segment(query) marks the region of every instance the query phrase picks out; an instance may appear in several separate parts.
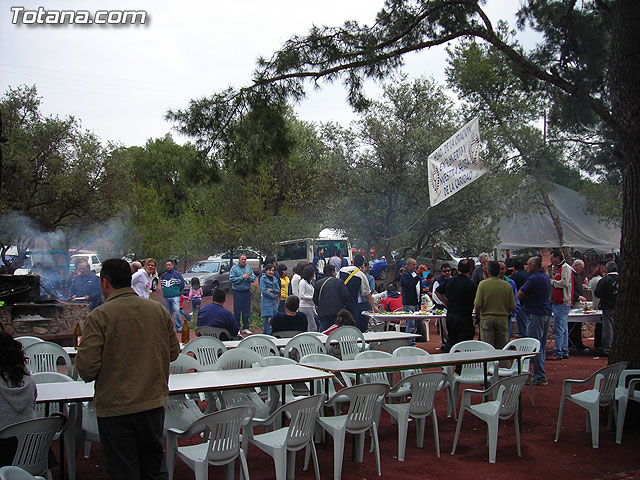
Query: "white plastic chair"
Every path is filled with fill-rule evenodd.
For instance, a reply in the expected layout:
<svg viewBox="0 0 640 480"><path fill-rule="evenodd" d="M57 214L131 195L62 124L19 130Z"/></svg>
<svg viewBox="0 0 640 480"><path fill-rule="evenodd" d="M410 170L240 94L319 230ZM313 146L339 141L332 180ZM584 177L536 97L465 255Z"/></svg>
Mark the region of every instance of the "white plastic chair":
<svg viewBox="0 0 640 480"><path fill-rule="evenodd" d="M519 352L524 352L531 353L531 356L522 357L522 366L521 373L525 373L529 372L531 359L540 352L540 340L533 338L519 338L509 341L503 348L503 350L515 350ZM499 377L504 377L516 375L518 374L518 360L514 359L510 367L506 368L499 368L495 371ZM530 391L531 403L534 407L534 395L533 382L530 382Z"/></svg>
<svg viewBox="0 0 640 480"><path fill-rule="evenodd" d="M396 349L393 353L393 357L402 358L418 356L428 356L431 354L423 349L419 347L413 346L404 346ZM409 370L401 370L400 374L402 378L422 373L422 369L413 369Z"/></svg>
<svg viewBox="0 0 640 480"><path fill-rule="evenodd" d="M196 327L196 337L205 336L213 337L217 338L222 341L226 341L235 340L236 337L233 337L230 333L228 329L222 327L206 326Z"/></svg>
<svg viewBox="0 0 640 480"><path fill-rule="evenodd" d="M444 370L448 377L449 400L447 412L447 416L451 416L451 411L453 411L453 416L456 420L460 384L484 385L485 379L483 362L476 363L468 363L462 364L460 374L455 373L455 367L451 366L445 367ZM456 344L451 348L450 353L465 352L492 351L496 349L490 344L482 341L468 340ZM487 376L493 375L495 362L491 362L487 367ZM491 382L490 376L486 381Z"/></svg>
<svg viewBox="0 0 640 480"><path fill-rule="evenodd" d="M234 460L240 456L242 471L245 479L249 480L248 468L244 451L240 448L241 442L240 428L246 425L253 413L251 407L244 406L226 409L205 416L195 421L184 431L173 429L167 430L167 443L166 462L170 480L174 478L175 457L177 456L194 471L196 480L204 480L208 478L208 465L225 465L225 478L230 479L234 478ZM204 432L205 443L186 446L177 446L178 437L190 437Z"/></svg>
<svg viewBox="0 0 640 480"><path fill-rule="evenodd" d="M223 408L227 408L237 406L251 406L254 410L254 416L258 420L267 418L277 407L278 398L278 392L276 386L268 386L267 404L263 401L255 390L248 388L242 389L224 390L219 393L219 399ZM249 368L266 366L264 358L257 353L247 348L238 348L225 352L219 359L216 365L216 370L239 370ZM213 401L211 395L208 395L209 401Z"/></svg>
<svg viewBox="0 0 640 480"><path fill-rule="evenodd" d="M66 368L66 374L73 379L77 379L77 373L73 367L70 357L62 347L57 344L52 342L43 341L34 343L24 348L24 353L28 363L27 367L31 373L44 372L58 372L57 363L60 358L64 361Z"/></svg>
<svg viewBox="0 0 640 480"><path fill-rule="evenodd" d="M313 460L316 480L320 480L318 459L313 439L313 435L319 410L326 397L324 393L304 398L288 403L277 410L267 419L256 423L258 425L271 425L279 421L284 412L290 419L289 425L269 432L253 436L250 441L263 451L273 457L276 471L276 480L285 480L289 478L294 478L295 462L295 453L304 448L308 450L305 456L304 471L308 468L309 451Z"/></svg>
<svg viewBox="0 0 640 480"><path fill-rule="evenodd" d="M486 390L480 390L468 389L463 391L463 396L451 455L455 454L465 410L487 423L488 430L487 437L489 448L489 463L495 463L497 446L499 420L514 417L517 454L521 458L519 421L517 413L520 395L526 381L530 378L530 374L522 374L508 377L494 384ZM478 404L471 404L472 395L481 395L486 398L498 391L495 399Z"/></svg>
<svg viewBox="0 0 640 480"><path fill-rule="evenodd" d="M274 337L279 338L292 338L300 334L305 333L304 331L298 330L282 330L274 333L273 334Z"/></svg>
<svg viewBox="0 0 640 480"><path fill-rule="evenodd" d="M290 358L283 357L277 356L270 356L264 358L265 365L268 366L292 365L296 365L299 363L294 360ZM302 396L302 395L295 396L294 391L294 386L291 384L285 384L285 403L288 403L292 401L296 400ZM276 385L274 386L278 393L278 405L282 404L281 400L282 396L281 385ZM305 396L308 396L309 392L305 385ZM298 388L299 392L302 389Z"/></svg>
<svg viewBox="0 0 640 480"><path fill-rule="evenodd" d="M196 403L195 398L190 395L180 394L170 395L167 405L164 408L165 415L164 426L164 432L172 428L178 430L185 430L196 420L203 417L204 415ZM170 375L181 374L187 373L191 370L198 371L201 369L201 365L195 358L181 353L176 360L170 363ZM214 401L212 405L208 405L209 409L213 411ZM205 396L202 393L200 398L204 400Z"/></svg>
<svg viewBox="0 0 640 480"><path fill-rule="evenodd" d="M558 442L565 402L567 399L580 406L586 410L586 428L587 432L591 431L592 443L592 448L598 448L599 436L599 408L611 405L616 409L615 396L615 390L618 385L619 378L622 372L627 367L627 362L621 362L604 367L595 372L585 380L566 379L563 383L563 389L557 424L555 442ZM577 393L571 393L572 385L585 385L591 383L593 380L593 388Z"/></svg>
<svg viewBox="0 0 640 480"><path fill-rule="evenodd" d="M191 370L198 371L205 370L197 359L181 352L174 361L170 362L169 369L169 374L178 374L187 373Z"/></svg>
<svg viewBox="0 0 640 480"><path fill-rule="evenodd" d="M199 370L204 371L215 370L215 365L219 357L227 351L226 347L218 338L209 336L201 336L189 341L184 347L182 351L183 354L192 353L201 366Z"/></svg>
<svg viewBox="0 0 640 480"><path fill-rule="evenodd" d="M318 417L317 422L323 429L333 437L334 449L334 480L339 480L341 475L344 451L345 436L347 432L359 436L356 447L356 462L363 462L365 433L371 430L374 443L378 475L381 476L379 445L375 412L377 402L388 393L389 389L388 385L372 383L358 385L342 389L338 394L327 401L325 406L333 406L336 400L347 398L349 402L348 414L329 417Z"/></svg>
<svg viewBox="0 0 640 480"><path fill-rule="evenodd" d="M48 452L52 441L55 435L63 429L65 422L65 416L58 414L54 414L54 416L29 420L12 424L0 430L0 438L7 438L16 437L18 442L16 451L11 465L20 467L33 475L46 475L49 480L51 479L51 475L48 469Z"/></svg>
<svg viewBox="0 0 640 480"><path fill-rule="evenodd" d="M398 461L404 461L406 448L406 442L409 418L416 419L417 447L423 448L426 417L431 414L435 441L436 456L440 458L440 452L438 426L436 412L434 406L434 400L436 391L441 389L447 383L447 375L441 372L428 372L406 377L390 390L390 394L402 390L408 384L411 397L409 403L384 404L383 408L398 422Z"/></svg>
<svg viewBox="0 0 640 480"><path fill-rule="evenodd" d="M247 337L240 341L237 347L239 349L248 349L258 353L261 357L274 356L279 356L280 352L273 340L267 336L250 335L252 336Z"/></svg>
<svg viewBox="0 0 640 480"><path fill-rule="evenodd" d="M640 403L640 390L636 390L636 387L640 386L640 373L640 369L626 369L621 373L618 385L615 391L615 399L617 402L616 429L616 443L621 444L622 437L627 405L629 400ZM637 377L630 380L627 385L627 379L630 377Z"/></svg>
<svg viewBox="0 0 640 480"><path fill-rule="evenodd" d="M23 347L23 349L30 345L34 344L35 343L39 343L45 341L40 338L32 336L23 336L19 337L16 337L13 339L21 343Z"/></svg>
<svg viewBox="0 0 640 480"><path fill-rule="evenodd" d="M60 413L67 417L64 428L64 441L65 453L68 469L68 476L70 480L75 480L76 476L76 452L78 451L82 438L82 430L81 403L76 403L66 404L64 409L61 413L58 402L54 402L49 405L49 414ZM50 383L75 382L72 378L66 375L55 372L39 372L31 375L37 386L39 384ZM39 418L46 418L46 405L38 402L35 407L36 415ZM60 435L56 435L53 440L58 440Z"/></svg>
<svg viewBox="0 0 640 480"><path fill-rule="evenodd" d="M325 342L325 346L327 353L336 356L342 360L353 360L357 354L366 349L366 344L363 333L357 328L353 326L342 326L330 333Z"/></svg>
<svg viewBox="0 0 640 480"><path fill-rule="evenodd" d="M44 478L40 476L34 476L20 467L12 466L6 466L1 468L0 469L0 480L44 480Z"/></svg>
<svg viewBox="0 0 640 480"><path fill-rule="evenodd" d="M334 378L328 381L328 391L325 391L325 380L314 380L314 393L325 393L330 398L336 394L335 383L336 381L340 387L346 386L349 387L353 385L350 379L346 378L339 372L337 372ZM303 365L308 363L323 362L339 362L340 360L333 356L321 353L311 354L306 355L300 359L299 364Z"/></svg>
<svg viewBox="0 0 640 480"><path fill-rule="evenodd" d="M284 356L291 358L298 361L307 354L326 353L325 345L323 343L317 336L306 333L301 333L292 338L287 343L284 350Z"/></svg>

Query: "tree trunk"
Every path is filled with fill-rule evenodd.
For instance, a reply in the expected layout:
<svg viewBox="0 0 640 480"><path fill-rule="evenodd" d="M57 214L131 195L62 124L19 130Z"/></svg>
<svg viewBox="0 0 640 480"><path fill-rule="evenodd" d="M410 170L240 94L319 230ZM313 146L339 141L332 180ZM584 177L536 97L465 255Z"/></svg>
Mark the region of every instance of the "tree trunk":
<svg viewBox="0 0 640 480"><path fill-rule="evenodd" d="M555 205L549 196L548 192L540 188L540 194L543 199L543 202L550 215L555 229L558 236L559 246L562 250L565 261L570 264L572 263L569 248L564 246L564 240L563 227L561 222L559 216L557 209Z"/></svg>
<svg viewBox="0 0 640 480"><path fill-rule="evenodd" d="M612 42L610 64L610 84L612 111L614 118L618 124L615 154L622 168L623 193L622 233L620 263L620 284L618 294L614 327L614 339L609 361L613 363L620 361L627 361L630 368L640 368L640 321L638 321L637 283L640 278L640 263L637 258L640 246L640 78L637 74L637 67L640 63L640 52L636 47L637 38L640 34L640 3L635 0L617 0L613 6L612 17ZM637 426L640 422L640 409L632 402L627 414L628 424Z"/></svg>
<svg viewBox="0 0 640 480"><path fill-rule="evenodd" d="M637 258L640 251L640 79L637 72L637 67L640 63L640 51L637 47L637 40L640 36L640 3L636 0L617 0L613 6L612 15L612 40L610 64L610 83L612 110L616 122L620 127L616 133L616 155L622 169L623 191L622 231L620 263L620 283L616 308L616 317L614 327L614 340L609 362L628 361L630 368L640 368L640 322L638 318L637 288L640 277L640 263Z"/></svg>

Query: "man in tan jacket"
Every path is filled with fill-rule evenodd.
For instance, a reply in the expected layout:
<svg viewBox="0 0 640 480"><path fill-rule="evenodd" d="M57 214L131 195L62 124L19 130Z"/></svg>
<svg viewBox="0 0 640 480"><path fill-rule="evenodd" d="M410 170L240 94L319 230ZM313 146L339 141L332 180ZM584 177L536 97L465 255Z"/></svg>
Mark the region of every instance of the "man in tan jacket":
<svg viewBox="0 0 640 480"><path fill-rule="evenodd" d="M157 302L139 297L131 287L131 271L127 262L120 259L110 259L103 262L100 277L101 288L106 302L91 312L86 321L82 339L76 358L76 366L81 377L87 382L95 381L94 401L102 450L107 472L111 479L168 478L164 461L163 444L164 407L168 400L169 363L178 357L179 345L173 327L173 322L167 310Z"/></svg>

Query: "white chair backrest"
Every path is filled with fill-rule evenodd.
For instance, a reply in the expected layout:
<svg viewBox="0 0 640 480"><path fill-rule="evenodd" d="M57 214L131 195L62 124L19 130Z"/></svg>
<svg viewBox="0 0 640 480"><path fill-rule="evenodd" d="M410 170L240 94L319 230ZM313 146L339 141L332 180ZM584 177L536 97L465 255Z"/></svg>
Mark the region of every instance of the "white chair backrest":
<svg viewBox="0 0 640 480"><path fill-rule="evenodd" d="M237 349L230 350L221 355L214 367L218 370L227 370L251 368L257 366L266 366L264 358L257 353L249 349L243 348L244 349L235 348Z"/></svg>
<svg viewBox="0 0 640 480"><path fill-rule="evenodd" d="M249 349L257 353L262 357L273 356L277 356L280 354L279 350L273 340L267 336L262 336L252 335L245 338L238 344L237 348Z"/></svg>
<svg viewBox="0 0 640 480"><path fill-rule="evenodd" d="M413 346L404 346L396 349L393 353L393 357L407 357L420 356L431 355L427 351L421 348ZM409 370L400 370L400 376L404 378L422 373L421 369L413 369Z"/></svg>
<svg viewBox="0 0 640 480"><path fill-rule="evenodd" d="M409 413L416 415L425 415L433 410L435 394L437 390L447 383L447 375L441 372L426 372L404 378L404 382L410 384L411 396Z"/></svg>
<svg viewBox="0 0 640 480"><path fill-rule="evenodd" d="M277 338L292 338L299 334L306 333L306 332L299 330L283 330L272 333L274 334L272 335Z"/></svg>
<svg viewBox="0 0 640 480"><path fill-rule="evenodd" d="M217 337L203 336L189 341L182 350L182 354L193 353L196 359L202 367L201 370L211 370L214 366L220 356L227 351L226 347Z"/></svg>
<svg viewBox="0 0 640 480"><path fill-rule="evenodd" d="M302 333L290 339L284 349L284 356L298 360L307 355L317 353L326 353L325 347L321 340L316 336L309 333Z"/></svg>
<svg viewBox="0 0 640 480"><path fill-rule="evenodd" d="M183 353L180 353L176 359L170 363L169 368L169 374L178 374L187 373L191 370L198 371L202 368L200 362L194 358L190 356Z"/></svg>
<svg viewBox="0 0 640 480"><path fill-rule="evenodd" d="M330 333L327 338L325 345L327 352L332 353L332 346L336 346L338 350L338 354L342 360L351 360L355 358L355 356L366 348L366 344L363 333L356 327L352 326L342 326Z"/></svg>
<svg viewBox="0 0 640 480"><path fill-rule="evenodd" d="M196 327L196 337L203 336L208 336L217 338L222 341L229 340L234 340L228 329L221 327L206 326Z"/></svg>
<svg viewBox="0 0 640 480"><path fill-rule="evenodd" d="M596 385L598 381L598 377L602 378L599 386L600 396L600 406L608 405L614 398L615 390L618 385L619 378L623 370L627 367L628 363L626 362L621 362L615 364L609 365L597 371Z"/></svg>
<svg viewBox="0 0 640 480"><path fill-rule="evenodd" d="M509 341L503 348L503 350L512 350L514 349L519 352L533 353L538 353L540 350L540 340L533 338L519 338ZM531 357L525 357L522 362L522 372L528 372L529 368ZM514 360L512 366L517 365L517 360Z"/></svg>
<svg viewBox="0 0 640 480"><path fill-rule="evenodd" d="M185 432L185 436L191 436L203 432L207 432L208 436L208 443L207 458L208 462L214 465L226 464L233 459L239 454L240 444L240 431L243 425L246 425L254 414L254 409L249 406L237 406L206 415L192 423L190 427Z"/></svg>
<svg viewBox="0 0 640 480"><path fill-rule="evenodd" d="M358 353L355 357L355 360L378 359L386 359L394 357L389 353L383 351L373 350L369 350ZM387 373L383 372L374 372L372 373L367 373L362 375L363 383L380 383L389 384L389 378Z"/></svg>
<svg viewBox="0 0 640 480"><path fill-rule="evenodd" d="M23 349L32 344L35 343L43 342L43 340L37 337L29 336L23 336L19 337L15 337L14 339L22 344L23 348Z"/></svg>
<svg viewBox="0 0 640 480"><path fill-rule="evenodd" d="M489 350L496 350L491 344L481 341L469 340L454 344L449 353L468 352L473 352ZM466 363L462 365L460 377L476 377L485 375L482 361L475 363Z"/></svg>
<svg viewBox="0 0 640 480"><path fill-rule="evenodd" d="M34 476L20 467L12 466L6 466L1 468L0 469L0 480L44 480L44 478L40 476Z"/></svg>
<svg viewBox="0 0 640 480"><path fill-rule="evenodd" d="M42 475L46 473L48 469L48 453L51 442L56 433L60 432L64 425L66 419L62 416L54 416L50 417L34 419L16 423L6 427L0 431L0 438L7 438L16 437L18 441L17 449L12 462L13 465L20 467L34 475Z"/></svg>
<svg viewBox="0 0 640 480"><path fill-rule="evenodd" d="M315 354L310 354L306 355L300 359L299 364L311 363L320 362L339 362L340 360L333 356L326 354L320 353ZM350 386L352 385L351 379L347 376L343 376L340 372L336 372L336 377L343 385ZM315 391L324 391L324 380L314 380ZM333 382L329 382L330 388L328 395L332 395L334 391Z"/></svg>
<svg viewBox="0 0 640 480"><path fill-rule="evenodd" d="M388 385L376 383L362 384L340 390L339 394L344 395L349 398L349 410L347 414L347 421L346 426L348 432L355 433L361 433L367 430L371 426L374 419L376 409L376 405L379 399L387 394L389 390Z"/></svg>
<svg viewBox="0 0 640 480"><path fill-rule="evenodd" d="M492 389L498 389L496 401L500 401L499 417L503 419L511 417L517 410L521 391L527 381L530 377L530 374L522 374L504 378L492 386Z"/></svg>
<svg viewBox="0 0 640 480"><path fill-rule="evenodd" d="M311 396L291 402L281 407L281 411L288 413L291 420L288 429L286 442L288 449L296 451L311 441L315 428L318 413L326 397L324 394L320 394Z"/></svg>
<svg viewBox="0 0 640 480"><path fill-rule="evenodd" d="M264 361L266 366L291 365L296 365L298 362L290 358L277 356L267 356L269 357L264 357Z"/></svg>
<svg viewBox="0 0 640 480"><path fill-rule="evenodd" d="M67 375L73 378L76 378L70 357L62 347L52 342L45 341L34 343L23 349L28 361L28 368L31 373L44 372L58 372L57 363L59 359L62 359L66 365Z"/></svg>

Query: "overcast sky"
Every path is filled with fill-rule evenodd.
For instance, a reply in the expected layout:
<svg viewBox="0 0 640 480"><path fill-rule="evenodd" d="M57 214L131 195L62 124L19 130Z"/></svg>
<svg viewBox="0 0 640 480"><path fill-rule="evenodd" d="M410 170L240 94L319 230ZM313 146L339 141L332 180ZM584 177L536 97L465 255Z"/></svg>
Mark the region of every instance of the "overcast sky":
<svg viewBox="0 0 640 480"><path fill-rule="evenodd" d="M71 115L82 120L82 126L93 131L104 141L112 141L127 145L143 145L147 139L159 137L171 131L172 125L164 120L166 110L185 108L190 99L206 96L230 86L238 87L248 85L258 56L268 57L294 34L304 35L313 24L337 26L350 18L370 25L383 4L383 0L275 0L145 1L84 0L34 1L2 0L0 8L0 87L4 95L9 86L36 84L43 101L42 110L45 114ZM25 10L50 9L81 10L147 10L147 24L135 26L12 25L12 6L24 6ZM339 83L310 93L309 97L296 107L299 117L309 121L335 121L346 124L355 118L347 104L345 91ZM406 72L412 77L427 75L443 82L446 63L444 49L406 56ZM511 21L520 2L516 0L490 0L486 9L495 25L499 18ZM371 84L367 93L376 96L377 89ZM173 132L174 138L181 143L185 140Z"/></svg>

